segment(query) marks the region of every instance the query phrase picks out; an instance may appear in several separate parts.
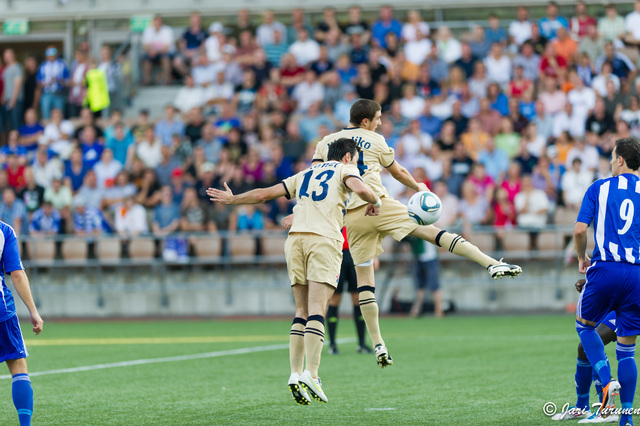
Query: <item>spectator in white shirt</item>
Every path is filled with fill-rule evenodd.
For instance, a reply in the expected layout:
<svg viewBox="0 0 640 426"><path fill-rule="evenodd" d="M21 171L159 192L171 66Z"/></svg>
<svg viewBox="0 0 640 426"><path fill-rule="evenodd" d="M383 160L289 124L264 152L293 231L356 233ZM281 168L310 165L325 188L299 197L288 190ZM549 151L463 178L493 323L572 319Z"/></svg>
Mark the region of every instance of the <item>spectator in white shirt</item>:
<svg viewBox="0 0 640 426"><path fill-rule="evenodd" d="M591 145L586 143L585 138L577 139L575 146L568 151L565 166L567 170L571 168L575 159L580 159L581 163L581 170L590 172L593 175L599 164L599 154L597 148Z"/></svg>
<svg viewBox="0 0 640 426"><path fill-rule="evenodd" d="M431 148L433 143L432 136L422 130L418 119L412 119L409 124L409 126L403 136L400 138L399 143L403 146L405 158L408 160L408 167L411 169L416 166L416 161L419 161L421 157L426 156Z"/></svg>
<svg viewBox="0 0 640 426"><path fill-rule="evenodd" d="M162 18L157 14L153 19L153 23L144 30L142 37L142 41L145 50L144 61L144 65L143 84L147 85L150 83L152 68L153 64L160 64L163 71L163 84L168 84L171 70L171 59L175 49L175 44L173 32L169 26L163 25Z"/></svg>
<svg viewBox="0 0 640 426"><path fill-rule="evenodd" d="M319 101L323 101L325 92L324 85L318 81L316 74L313 70L307 70L305 73L305 80L295 86L291 96L294 101L296 101L296 109L300 112L306 112L311 105Z"/></svg>
<svg viewBox="0 0 640 426"><path fill-rule="evenodd" d="M416 10L412 10L408 12L408 22L404 24L402 28L401 35L402 39L406 42L410 42L414 41L418 39L418 33L421 33L424 37L429 36L430 32L429 25L425 22L421 20L420 12Z"/></svg>
<svg viewBox="0 0 640 426"><path fill-rule="evenodd" d="M224 79L224 72L219 72L215 82L206 88L204 92L204 97L207 105L214 107L214 112L218 112L222 105L232 100L234 93L234 88L232 84Z"/></svg>
<svg viewBox="0 0 640 426"><path fill-rule="evenodd" d="M127 196L120 208L115 210L115 229L120 237L126 238L148 233L148 227L146 211L143 206L135 202L135 196Z"/></svg>
<svg viewBox="0 0 640 426"><path fill-rule="evenodd" d="M583 117L585 122L591 110L594 108L596 99L596 94L594 90L585 86L581 77L574 71L570 71L569 78L574 87L568 94L568 102L572 104L573 108L573 114Z"/></svg>
<svg viewBox="0 0 640 426"><path fill-rule="evenodd" d="M460 42L453 37L449 28L445 26L439 28L437 36L437 45L440 58L448 64L452 63L459 59L462 55L462 48Z"/></svg>
<svg viewBox="0 0 640 426"><path fill-rule="evenodd" d="M567 131L573 138L580 138L584 136L585 132L586 117L574 113L574 108L570 102L566 102L563 108L563 110L553 115L553 126L552 135L557 138L564 132Z"/></svg>
<svg viewBox="0 0 640 426"><path fill-rule="evenodd" d="M610 80L614 84L616 93L620 91L620 81L618 77L612 73L612 66L610 62L606 61L602 65L601 73L592 80L592 87L599 96L603 98L607 96L607 84Z"/></svg>
<svg viewBox="0 0 640 426"><path fill-rule="evenodd" d="M314 40L309 38L309 32L304 28L298 30L297 39L289 48L289 52L294 55L296 62L299 66L305 66L312 62L317 60L320 56L320 45Z"/></svg>
<svg viewBox="0 0 640 426"><path fill-rule="evenodd" d="M112 186L114 182L115 178L122 168L122 164L113 158L113 151L109 148L105 148L102 153L100 161L94 166L98 187L103 188Z"/></svg>
<svg viewBox="0 0 640 426"><path fill-rule="evenodd" d="M406 42L404 48L405 57L408 62L418 66L422 65L431 51L432 44L425 34L424 34L419 30L417 30L414 39Z"/></svg>
<svg viewBox="0 0 640 426"><path fill-rule="evenodd" d="M527 40L531 38L531 22L529 19L529 13L527 8L523 6L519 6L517 10L517 20L511 22L508 31L511 43L515 44L516 46L520 46Z"/></svg>
<svg viewBox="0 0 640 426"><path fill-rule="evenodd" d="M159 165L162 160L161 150L162 142L160 139L155 137L154 128L148 128L145 132L144 138L135 145L136 156L143 162L146 167L155 169Z"/></svg>
<svg viewBox="0 0 640 426"><path fill-rule="evenodd" d="M591 184L593 183L594 175L593 171L585 170L582 166L582 162L579 157L575 157L571 162L571 166L562 176L561 184L565 206L569 209L574 210L579 209L584 195Z"/></svg>
<svg viewBox="0 0 640 426"><path fill-rule="evenodd" d="M204 43L207 60L211 63L216 63L222 60L222 49L225 44L224 27L220 22L214 22L208 27L209 35Z"/></svg>
<svg viewBox="0 0 640 426"><path fill-rule="evenodd" d="M209 63L206 55L202 54L193 59L193 66L191 70L191 76L193 77L193 81L196 86L206 87L214 81L216 76L223 68L220 64Z"/></svg>
<svg viewBox="0 0 640 426"><path fill-rule="evenodd" d="M499 43L493 43L492 45L490 54L484 60L487 72L487 77L489 81L498 83L504 90L510 82L511 76L511 61L508 56L503 54L503 46Z"/></svg>
<svg viewBox="0 0 640 426"><path fill-rule="evenodd" d="M400 100L400 106L401 114L404 118L409 119L414 119L419 117L422 113L425 107L425 101L423 98L416 95L416 90L415 86L410 84L406 84L403 88L403 96Z"/></svg>
<svg viewBox="0 0 640 426"><path fill-rule="evenodd" d="M635 0L634 5L634 11L628 14L625 19L625 27L627 34L624 41L629 44L640 45L640 0Z"/></svg>
<svg viewBox="0 0 640 426"><path fill-rule="evenodd" d="M186 114L195 107L200 107L204 106L206 102L205 91L204 87L194 86L194 78L190 75L185 76L185 86L179 89L173 104L182 114Z"/></svg>
<svg viewBox="0 0 640 426"><path fill-rule="evenodd" d="M54 178L61 179L63 175L61 162L56 158L48 159L48 151L46 146L40 146L37 151L36 160L32 166L34 176L36 183L44 188L48 188L51 184L51 182Z"/></svg>
<svg viewBox="0 0 640 426"><path fill-rule="evenodd" d="M530 229L539 229L544 227L547 223L547 214L549 207L549 201L547 196L543 190L534 188L532 184L532 180L530 175L524 175L521 180L521 190L515 197L514 202L517 214L517 222L519 226Z"/></svg>
<svg viewBox="0 0 640 426"><path fill-rule="evenodd" d="M278 32L282 35L287 33L286 27L281 23L275 20L275 16L273 11L269 10L264 13L263 19L263 23L258 28L256 34L256 40L258 45L263 47L270 44L274 44L274 33Z"/></svg>
<svg viewBox="0 0 640 426"><path fill-rule="evenodd" d="M50 149L56 153L61 158L66 160L69 156L72 148L70 139L72 138L74 131L74 125L68 120L64 120L63 115L61 110L56 108L51 111L51 122L45 126L44 133L44 138L47 142Z"/></svg>

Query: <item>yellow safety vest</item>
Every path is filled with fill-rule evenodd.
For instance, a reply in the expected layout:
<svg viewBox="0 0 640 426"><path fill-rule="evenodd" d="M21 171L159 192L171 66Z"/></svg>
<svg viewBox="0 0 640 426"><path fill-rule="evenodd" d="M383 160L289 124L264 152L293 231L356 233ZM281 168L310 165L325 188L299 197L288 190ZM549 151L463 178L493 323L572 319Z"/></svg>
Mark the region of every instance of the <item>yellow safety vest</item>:
<svg viewBox="0 0 640 426"><path fill-rule="evenodd" d="M87 95L86 100L92 112L96 112L109 107L110 105L110 101L106 74L103 70L96 68L87 71L86 75L87 89Z"/></svg>

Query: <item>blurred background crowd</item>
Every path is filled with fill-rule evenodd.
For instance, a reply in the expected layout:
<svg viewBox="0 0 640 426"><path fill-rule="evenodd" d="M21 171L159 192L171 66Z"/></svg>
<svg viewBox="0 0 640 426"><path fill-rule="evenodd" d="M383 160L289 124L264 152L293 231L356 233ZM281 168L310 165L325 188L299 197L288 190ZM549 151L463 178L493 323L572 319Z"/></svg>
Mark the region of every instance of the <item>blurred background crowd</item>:
<svg viewBox="0 0 640 426"><path fill-rule="evenodd" d="M3 51L0 92L0 128L3 145L0 149L0 219L12 225L18 233L32 235L116 233L124 237L145 234L164 236L178 232L246 231L277 228L281 219L292 211L293 204L283 198L265 206L230 208L210 203L204 190L227 182L234 193L271 185L309 166L318 139L348 124L350 105L358 98L374 99L383 106L382 126L378 130L396 152L397 160L441 197L445 209L439 227L461 226L468 230L477 226L516 227L534 232L554 222L559 211L576 212L587 187L596 179L610 175L609 161L615 139L640 134L640 78L636 79L640 38L640 1L634 2L634 11L622 17L614 5L606 5L604 16L590 16L586 3L579 1L571 16L560 16L556 3L547 4L545 16L530 16L527 7L518 8L517 19L507 23L492 15L486 23L455 34L444 25L433 31L417 10L396 13L391 5L380 8L377 20L364 21L359 6L350 7L341 21L332 7L312 19L300 9L293 10L286 26L270 10L258 16L243 8L231 26L193 12L188 28L177 29L166 26L158 15L143 32L142 85L180 84L176 99L168 99L161 118L141 109L136 119L124 119L123 60L105 45L93 59L85 42L78 46L72 63L65 63L55 47L46 48L44 62L30 56L20 64L11 48ZM402 200L411 195L387 174L382 175L392 196Z"/></svg>

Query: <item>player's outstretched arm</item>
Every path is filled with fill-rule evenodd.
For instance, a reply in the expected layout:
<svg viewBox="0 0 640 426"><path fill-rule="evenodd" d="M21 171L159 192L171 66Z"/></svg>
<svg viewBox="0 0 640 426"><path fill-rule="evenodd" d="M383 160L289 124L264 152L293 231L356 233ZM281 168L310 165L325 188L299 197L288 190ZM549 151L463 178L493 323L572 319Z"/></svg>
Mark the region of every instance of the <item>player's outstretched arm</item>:
<svg viewBox="0 0 640 426"><path fill-rule="evenodd" d="M387 169L394 178L401 183L406 186L416 191L429 191L428 187L423 183L418 183L409 172L407 169L402 166L395 160Z"/></svg>
<svg viewBox="0 0 640 426"><path fill-rule="evenodd" d="M11 271L11 276L14 286L20 297L26 306L30 313L30 318L33 325L33 332L37 335L42 331L44 322L40 316L35 305L30 288L29 282L26 274L24 270Z"/></svg>
<svg viewBox="0 0 640 426"><path fill-rule="evenodd" d="M218 202L222 204L231 204L235 205L246 204L258 204L266 202L287 194L284 184L280 183L268 188L259 188L238 195L234 195L228 186L225 181L224 186L226 190L224 191L212 188L207 189L206 193L210 198L211 201Z"/></svg>
<svg viewBox="0 0 640 426"><path fill-rule="evenodd" d="M574 229L575 243L577 255L579 262L579 271L582 273L586 273L586 269L590 266L590 258L586 255L587 239L587 232L588 224L581 222L577 222Z"/></svg>
<svg viewBox="0 0 640 426"><path fill-rule="evenodd" d="M363 200L371 204L367 209L365 215L377 215L379 211L381 204L381 200L374 192L369 185L364 182L360 179L356 177L348 177L345 181L345 185L349 188L355 193Z"/></svg>

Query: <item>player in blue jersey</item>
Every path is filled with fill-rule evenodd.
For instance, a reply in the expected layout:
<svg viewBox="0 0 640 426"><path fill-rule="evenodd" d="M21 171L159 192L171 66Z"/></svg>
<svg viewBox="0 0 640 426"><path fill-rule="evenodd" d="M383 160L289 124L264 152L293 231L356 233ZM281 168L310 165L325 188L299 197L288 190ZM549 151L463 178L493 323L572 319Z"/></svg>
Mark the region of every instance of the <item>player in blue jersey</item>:
<svg viewBox="0 0 640 426"><path fill-rule="evenodd" d="M591 365L588 360L581 343L578 346L578 352L575 379L575 384L577 396L576 404L552 416L552 420L559 421L590 418L592 414L590 410L590 401L589 401L591 385L593 380L601 404L602 400L602 385L596 371ZM598 324L596 330L602 341L605 346L610 343L616 340L616 316L615 312L610 312L603 321ZM575 287L578 292L582 292L586 279L581 279L576 282ZM608 419L617 419L617 416L612 416Z"/></svg>
<svg viewBox="0 0 640 426"><path fill-rule="evenodd" d="M11 274L11 279L18 294L28 308L33 329L36 335L42 331L43 321L38 312L32 297L28 279L20 259L19 244L15 232L12 227L0 221L0 256L2 271L1 277L2 283L2 298L0 302L0 362L6 362L12 377L12 391L13 401L18 413L20 426L30 425L33 409L33 392L27 370L26 358L28 354L23 338L15 309L13 296L5 281L5 274Z"/></svg>
<svg viewBox="0 0 640 426"><path fill-rule="evenodd" d="M602 405L591 418L579 421L586 423L609 422L610 410L614 405L615 396L619 395L622 407L620 424L624 426L633 425L631 414L637 379L637 368L634 357L636 336L640 333L640 213L636 215L636 206L640 210L640 178L637 173L640 166L640 142L635 138L624 138L616 141L611 160L612 177L594 182L586 192L576 223L574 232L580 272L586 273L586 283L579 299L577 309L576 329L590 364L597 371L600 381L604 384ZM617 339L616 354L618 362L618 381L612 378L609 364L604 351L604 345L595 328L611 310L616 312ZM591 259L586 254L587 228L593 221L596 246Z"/></svg>

